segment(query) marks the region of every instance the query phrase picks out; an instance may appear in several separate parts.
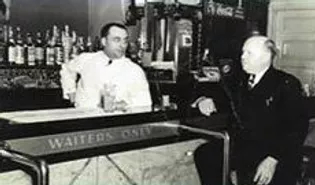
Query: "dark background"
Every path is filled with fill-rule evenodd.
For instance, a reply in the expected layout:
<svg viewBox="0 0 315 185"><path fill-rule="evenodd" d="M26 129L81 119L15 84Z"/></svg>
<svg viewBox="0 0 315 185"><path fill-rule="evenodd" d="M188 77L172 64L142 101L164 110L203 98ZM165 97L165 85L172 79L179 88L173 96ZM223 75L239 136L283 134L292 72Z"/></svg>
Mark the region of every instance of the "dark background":
<svg viewBox="0 0 315 185"><path fill-rule="evenodd" d="M77 31L77 34L84 36L88 36L88 0L11 0L11 6L10 25L15 26L21 26L22 31L26 32L30 32L35 34L38 31L44 32L47 29L51 29L54 24L61 27L67 24L70 25L70 28Z"/></svg>

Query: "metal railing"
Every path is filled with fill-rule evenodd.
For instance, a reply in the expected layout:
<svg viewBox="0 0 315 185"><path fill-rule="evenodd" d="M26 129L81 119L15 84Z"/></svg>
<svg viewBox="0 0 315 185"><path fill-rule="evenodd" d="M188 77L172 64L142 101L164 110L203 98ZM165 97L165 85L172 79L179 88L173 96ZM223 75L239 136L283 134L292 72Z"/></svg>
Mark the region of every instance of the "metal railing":
<svg viewBox="0 0 315 185"><path fill-rule="evenodd" d="M7 147L0 143L0 158L7 159L13 162L29 167L36 173L36 177L34 179L33 185L49 185L49 169L47 164L45 161L32 156L11 150ZM222 185L228 185L229 173L229 169L230 141L230 137L226 131L213 131L179 124L175 123L164 122L162 123L151 124L152 126L172 128L186 130L193 133L202 134L214 137L218 139L223 139L223 168Z"/></svg>
<svg viewBox="0 0 315 185"><path fill-rule="evenodd" d="M33 179L33 185L48 185L49 183L49 169L47 164L44 160L38 159L29 155L7 149L4 147L5 148L0 148L0 158L9 160L16 163L20 164L24 166L29 167L36 173L35 179Z"/></svg>
<svg viewBox="0 0 315 185"><path fill-rule="evenodd" d="M219 139L223 139L223 168L222 185L228 185L229 173L229 165L230 141L230 137L226 131L214 131L198 128L193 127L189 126L164 122L166 123L158 123L154 125L156 126L160 126L164 127L177 128L189 131L195 133L202 134L210 136L212 136Z"/></svg>

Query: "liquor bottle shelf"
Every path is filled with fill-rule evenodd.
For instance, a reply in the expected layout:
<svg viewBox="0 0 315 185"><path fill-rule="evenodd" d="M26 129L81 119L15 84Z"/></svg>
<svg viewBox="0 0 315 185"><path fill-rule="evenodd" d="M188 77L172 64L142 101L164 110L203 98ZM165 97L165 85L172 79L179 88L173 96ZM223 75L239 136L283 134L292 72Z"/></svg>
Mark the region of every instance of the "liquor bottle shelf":
<svg viewBox="0 0 315 185"><path fill-rule="evenodd" d="M4 89L25 88L37 88L41 89L50 88L60 88L60 76L59 74L60 66L36 66L4 65L0 65L0 89Z"/></svg>
<svg viewBox="0 0 315 185"><path fill-rule="evenodd" d="M57 65L37 65L33 66L27 65L19 65L15 64L11 65L7 63L2 63L4 64L0 64L0 69L39 69L56 70L60 70L61 68L61 66Z"/></svg>

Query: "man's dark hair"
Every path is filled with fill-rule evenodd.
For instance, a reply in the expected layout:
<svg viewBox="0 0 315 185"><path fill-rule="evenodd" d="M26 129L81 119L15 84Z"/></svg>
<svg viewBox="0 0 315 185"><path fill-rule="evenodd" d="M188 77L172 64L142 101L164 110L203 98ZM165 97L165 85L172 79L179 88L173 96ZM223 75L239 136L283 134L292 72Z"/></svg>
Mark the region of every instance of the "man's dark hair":
<svg viewBox="0 0 315 185"><path fill-rule="evenodd" d="M109 23L103 26L101 30L100 35L102 37L106 37L109 33L110 28L115 27L117 27L125 30L128 31L126 26L120 23L112 22L113 23Z"/></svg>

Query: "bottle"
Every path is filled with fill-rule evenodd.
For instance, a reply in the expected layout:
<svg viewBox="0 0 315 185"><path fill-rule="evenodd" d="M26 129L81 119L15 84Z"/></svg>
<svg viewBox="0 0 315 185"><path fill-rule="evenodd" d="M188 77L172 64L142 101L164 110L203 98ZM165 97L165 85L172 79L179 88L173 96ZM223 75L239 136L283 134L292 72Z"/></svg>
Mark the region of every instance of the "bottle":
<svg viewBox="0 0 315 185"><path fill-rule="evenodd" d="M44 41L43 42L45 46L48 45L49 40L51 39L50 34L50 30L46 30L45 35Z"/></svg>
<svg viewBox="0 0 315 185"><path fill-rule="evenodd" d="M77 41L78 43L76 32L74 31L72 31L72 36L71 43L72 41L71 55L71 59L72 59L79 55L79 50L78 45Z"/></svg>
<svg viewBox="0 0 315 185"><path fill-rule="evenodd" d="M44 57L45 59L44 54L44 45L41 35L40 31L39 33L38 31L36 35L35 52L35 56L36 64L40 66L45 64Z"/></svg>
<svg viewBox="0 0 315 185"><path fill-rule="evenodd" d="M6 25L2 25L1 27L0 25L0 65L4 65L6 63L5 59L6 51L6 31L7 33L6 27L7 27Z"/></svg>
<svg viewBox="0 0 315 185"><path fill-rule="evenodd" d="M50 35L50 30L46 30L45 35L44 42L43 40L44 46L44 61L45 65L50 65L48 66L54 65L54 52L52 52L52 50L54 51L54 46L53 48L51 43L52 37ZM52 53L52 57L51 55Z"/></svg>
<svg viewBox="0 0 315 185"><path fill-rule="evenodd" d="M36 51L35 46L33 42L32 37L30 33L27 33L26 50L25 49L26 53L25 51L26 57L25 55L27 65L31 66L35 66L36 62L35 60L36 56L34 55L36 55Z"/></svg>
<svg viewBox="0 0 315 185"><path fill-rule="evenodd" d="M17 32L16 49L16 59L15 63L18 65L23 65L25 64L25 60L24 56L25 58L24 51L25 53L24 43L23 41L20 27L17 27Z"/></svg>
<svg viewBox="0 0 315 185"><path fill-rule="evenodd" d="M84 38L82 37L78 37L77 48L78 48L78 52L79 54L85 51L84 42Z"/></svg>
<svg viewBox="0 0 315 185"><path fill-rule="evenodd" d="M57 39L55 45L54 44L55 52L55 62L57 65L61 65L63 62L63 55L64 57L63 50L63 46L61 38L58 34L57 37Z"/></svg>
<svg viewBox="0 0 315 185"><path fill-rule="evenodd" d="M85 51L88 52L93 52L93 47L92 40L90 36L89 37L88 35L87 40L85 48Z"/></svg>
<svg viewBox="0 0 315 185"><path fill-rule="evenodd" d="M8 32L9 39L7 45L7 60L9 64L10 65L11 65L15 64L16 58L16 44L14 36L13 28L10 26L9 26L8 30L9 34Z"/></svg>
<svg viewBox="0 0 315 185"><path fill-rule="evenodd" d="M7 43L8 43L8 37L9 39L8 32L8 26L6 25L3 26L4 36L4 42Z"/></svg>
<svg viewBox="0 0 315 185"><path fill-rule="evenodd" d="M64 56L63 57L64 63L67 63L70 59L71 52L72 38L70 36L70 30L68 25L65 25L65 30L62 35L63 51Z"/></svg>
<svg viewBox="0 0 315 185"><path fill-rule="evenodd" d="M55 25L53 25L52 36L52 38L56 41L58 36L59 30L58 32L58 27Z"/></svg>
<svg viewBox="0 0 315 185"><path fill-rule="evenodd" d="M72 45L75 45L77 41L77 35L75 31L72 31L72 35L71 39Z"/></svg>
<svg viewBox="0 0 315 185"><path fill-rule="evenodd" d="M47 66L51 66L55 65L55 50L54 46L53 39L49 40L48 41L45 49L46 51L45 50L46 57L45 55L46 60L45 58L46 64Z"/></svg>

